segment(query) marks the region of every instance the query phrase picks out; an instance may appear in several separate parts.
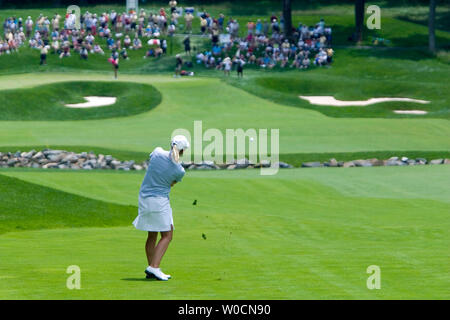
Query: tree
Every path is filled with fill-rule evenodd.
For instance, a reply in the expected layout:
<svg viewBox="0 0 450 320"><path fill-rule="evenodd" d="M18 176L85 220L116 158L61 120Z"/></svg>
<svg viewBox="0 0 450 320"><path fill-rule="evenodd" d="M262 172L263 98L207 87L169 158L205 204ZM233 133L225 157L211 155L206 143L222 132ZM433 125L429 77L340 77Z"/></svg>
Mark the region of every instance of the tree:
<svg viewBox="0 0 450 320"><path fill-rule="evenodd" d="M292 34L292 17L291 0L283 0L283 8L284 28L284 33L286 38L290 38Z"/></svg>
<svg viewBox="0 0 450 320"><path fill-rule="evenodd" d="M364 8L365 4L365 0L355 0L355 31L353 40L357 42L363 41L362 40L362 34L364 23L364 16L365 12Z"/></svg>
<svg viewBox="0 0 450 320"><path fill-rule="evenodd" d="M430 0L429 15L428 27L429 31L429 50L434 53L435 53L436 49L435 27L435 18L436 4L436 0Z"/></svg>

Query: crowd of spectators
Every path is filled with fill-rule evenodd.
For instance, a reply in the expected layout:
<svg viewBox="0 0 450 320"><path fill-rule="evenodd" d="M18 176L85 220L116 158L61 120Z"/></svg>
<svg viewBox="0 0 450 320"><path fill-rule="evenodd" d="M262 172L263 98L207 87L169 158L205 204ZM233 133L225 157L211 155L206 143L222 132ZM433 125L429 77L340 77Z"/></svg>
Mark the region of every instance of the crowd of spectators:
<svg viewBox="0 0 450 320"><path fill-rule="evenodd" d="M291 37L285 37L283 20L274 15L269 18L270 24L267 19L247 22L245 31L241 33L239 22L231 18L225 24L223 14L217 19L212 18L204 12L200 18L206 21L206 33L209 33L211 40L211 49L198 52L195 57L197 64L202 64L206 67L226 70L230 61L237 68L243 64L272 69L277 66L281 68L293 68L304 69L309 68L311 64L319 66L329 65L332 61L334 52L331 47L332 37L332 28L325 26L325 22L322 18L314 27L309 27L301 23L292 32Z"/></svg>
<svg viewBox="0 0 450 320"><path fill-rule="evenodd" d="M222 13L215 18L206 12L195 12L194 8L180 9L176 1L171 0L167 12L163 7L157 12L150 12L142 9L138 12L105 12L99 15L87 11L79 18L79 25L75 13L69 13L62 17L57 14L50 18L42 14L34 20L29 16L24 20L20 17L7 17L3 24L4 36L0 38L0 55L16 52L24 45L41 51L41 64L46 64L46 57L49 52L56 54L62 59L77 54L82 59L87 59L92 54L104 55L107 50L123 59L129 59L128 50L145 50L144 58L161 56L167 53L167 37L182 32L188 35L183 39L186 55L191 56L191 36L210 37L210 44L208 49L195 52L194 61L207 67L223 70L227 75L233 67L242 71L243 65L254 65L260 68L295 68L302 69L309 68L311 64L322 66L332 63L333 52L331 48L332 32L322 18L313 28L300 23L289 38L284 37L284 20L274 15L268 18L248 21L243 30L237 20L232 18L227 19ZM193 22L196 18L200 21L198 33L193 30ZM180 24L182 18L185 24Z"/></svg>

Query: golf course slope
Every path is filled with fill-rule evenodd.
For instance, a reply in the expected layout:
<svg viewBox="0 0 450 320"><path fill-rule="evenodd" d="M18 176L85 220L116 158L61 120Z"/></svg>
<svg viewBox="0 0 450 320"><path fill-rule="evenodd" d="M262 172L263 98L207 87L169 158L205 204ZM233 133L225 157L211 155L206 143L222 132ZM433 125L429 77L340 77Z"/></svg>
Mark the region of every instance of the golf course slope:
<svg viewBox="0 0 450 320"><path fill-rule="evenodd" d="M383 299L448 299L450 280L448 269L449 255L448 182L450 171L448 166L407 167L290 169L282 170L277 176L261 177L258 170L227 172L188 172L183 183L174 187L172 198L175 226L174 239L163 262L163 268L172 274L173 280L165 283L144 279L145 258L144 251L145 233L134 229L131 223L137 211L137 194L143 173L0 170L0 202L9 212L14 211L0 237L0 273L0 299L226 299ZM366 268L371 265L379 265L382 273L382 290L368 290ZM81 290L67 290L66 285L66 268L75 264L81 268ZM67 206L61 208L60 201L46 201L41 204L32 197L45 194L66 200ZM78 207L77 224L66 223L58 225L54 222L71 216L74 206ZM7 201L11 194L5 191L20 185L21 197L16 201ZM32 231L18 231L16 226L24 225L24 220L37 227ZM95 218L103 214L107 225L98 228ZM38 212L49 219L32 220ZM97 215L88 215L92 206ZM29 210L23 210L24 202L28 203Z"/></svg>

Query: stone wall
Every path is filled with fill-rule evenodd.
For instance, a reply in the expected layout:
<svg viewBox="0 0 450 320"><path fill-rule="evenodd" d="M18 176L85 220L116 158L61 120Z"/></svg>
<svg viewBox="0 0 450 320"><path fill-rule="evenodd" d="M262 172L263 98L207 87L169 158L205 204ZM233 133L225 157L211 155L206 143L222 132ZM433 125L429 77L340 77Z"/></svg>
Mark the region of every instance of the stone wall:
<svg viewBox="0 0 450 320"><path fill-rule="evenodd" d="M148 166L148 162L137 163L133 160L125 161L118 160L110 155L96 154L92 152L84 152L78 153L61 150L45 149L41 151L32 150L28 152L0 152L0 167L6 168L17 167L21 167L50 169L57 169L90 170L94 169L136 171L146 170ZM362 159L350 161L339 161L332 159L326 162L305 162L300 166L306 168L317 167L356 167L389 166L424 165L450 164L450 159L438 159L428 160L424 158L410 159L403 157L392 157L386 160L370 159ZM188 170L219 170L224 169L229 170L268 167L271 165L267 160L260 163L251 163L246 159L242 159L228 164L216 164L211 161L204 161L201 163L194 163L190 162L182 163L182 166ZM283 162L279 162L280 168L293 168L293 166Z"/></svg>

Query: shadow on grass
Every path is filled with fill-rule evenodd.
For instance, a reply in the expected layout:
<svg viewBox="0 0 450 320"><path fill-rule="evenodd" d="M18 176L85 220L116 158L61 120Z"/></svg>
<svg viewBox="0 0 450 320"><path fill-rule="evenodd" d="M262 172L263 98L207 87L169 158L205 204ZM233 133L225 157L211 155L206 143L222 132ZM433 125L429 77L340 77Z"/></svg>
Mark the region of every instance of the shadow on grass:
<svg viewBox="0 0 450 320"><path fill-rule="evenodd" d="M390 41L398 46L403 47L409 47L422 46L426 48L427 48L428 44L428 34L412 34L411 36L405 37L389 38ZM439 48L444 49L448 49L450 48L450 44L448 40L444 37L436 35L436 46Z"/></svg>
<svg viewBox="0 0 450 320"><path fill-rule="evenodd" d="M410 60L417 61L434 58L434 56L428 51L426 49L402 48L378 47L379 48L363 49L353 49L348 51L349 55L356 57L374 57L384 59L389 59Z"/></svg>
<svg viewBox="0 0 450 320"><path fill-rule="evenodd" d="M426 13L420 13L416 14L410 13L407 15L403 15L397 16L397 19L404 21L413 23L425 26L428 26L428 14ZM442 12L437 11L439 12L436 12L435 22L436 30L441 30L445 31L450 30L450 11Z"/></svg>
<svg viewBox="0 0 450 320"><path fill-rule="evenodd" d="M155 281L159 281L155 278L147 278L144 277L140 278L123 278L120 280L125 281L142 281L146 282Z"/></svg>

